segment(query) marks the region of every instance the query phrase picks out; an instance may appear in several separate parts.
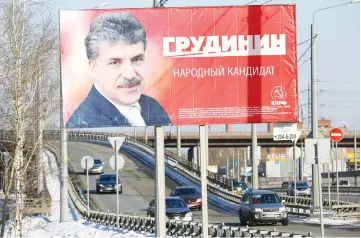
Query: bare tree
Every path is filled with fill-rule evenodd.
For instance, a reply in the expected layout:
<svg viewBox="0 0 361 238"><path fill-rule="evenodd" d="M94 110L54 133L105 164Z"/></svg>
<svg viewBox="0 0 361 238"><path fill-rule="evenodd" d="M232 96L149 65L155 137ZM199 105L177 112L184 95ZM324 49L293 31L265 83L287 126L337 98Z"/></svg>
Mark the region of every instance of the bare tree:
<svg viewBox="0 0 361 238"><path fill-rule="evenodd" d="M34 159L42 135L35 136L37 131L42 131L42 125L38 122L44 120L51 113L59 109L58 102L59 79L58 66L56 57L58 50L58 31L46 6L45 2L28 0L1 0L0 5L0 55L1 59L0 64L0 98L1 102L0 109L3 129L10 129L15 132L11 138L14 149L12 156L12 160L4 174L7 182L4 186L5 206L11 189L14 188L16 205L15 214L15 236L23 236L22 222L25 209L26 185L35 181L25 180L31 164L38 164ZM3 237L5 220L3 216L1 234ZM37 175L37 169L36 165L32 174Z"/></svg>

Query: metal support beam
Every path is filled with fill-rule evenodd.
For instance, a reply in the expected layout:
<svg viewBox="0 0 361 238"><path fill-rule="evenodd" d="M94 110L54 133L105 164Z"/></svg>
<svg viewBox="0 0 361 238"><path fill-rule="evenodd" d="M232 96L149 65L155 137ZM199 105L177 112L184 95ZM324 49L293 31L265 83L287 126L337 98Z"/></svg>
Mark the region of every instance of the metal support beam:
<svg viewBox="0 0 361 238"><path fill-rule="evenodd" d="M256 124L253 123L251 126L252 142L251 154L252 162L252 188L254 189L258 189L258 168L257 149L257 135Z"/></svg>
<svg viewBox="0 0 361 238"><path fill-rule="evenodd" d="M202 206L202 237L208 237L208 213L207 192L207 179L208 157L208 131L207 126L203 125L202 124L199 128L200 138L200 143L201 157L200 161L201 165L201 176Z"/></svg>
<svg viewBox="0 0 361 238"><path fill-rule="evenodd" d="M156 126L154 133L156 139L155 144L156 145L155 152L156 179L155 190L156 212L155 216L156 226L156 237L166 237L166 225L165 202L165 169L164 146L164 131L163 127Z"/></svg>
<svg viewBox="0 0 361 238"><path fill-rule="evenodd" d="M180 158L181 156L181 130L180 126L177 126L177 154Z"/></svg>
<svg viewBox="0 0 361 238"><path fill-rule="evenodd" d="M67 147L67 131L64 127L61 130L61 144L60 142L61 150L61 182L60 207L60 222L64 222L68 221L69 210L68 205L68 168ZM61 124L63 124L62 121Z"/></svg>

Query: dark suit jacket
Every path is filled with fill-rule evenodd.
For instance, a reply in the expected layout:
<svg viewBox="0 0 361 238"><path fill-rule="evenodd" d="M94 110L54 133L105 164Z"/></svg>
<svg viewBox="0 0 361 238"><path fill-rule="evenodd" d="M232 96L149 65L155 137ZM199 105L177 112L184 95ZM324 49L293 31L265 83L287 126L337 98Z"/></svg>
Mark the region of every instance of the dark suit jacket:
<svg viewBox="0 0 361 238"><path fill-rule="evenodd" d="M100 92L93 86L87 97L76 110L69 119L66 124L66 128L82 128L105 127L111 127L126 126L131 127L131 125L115 106L99 93ZM141 95L139 102L141 109L141 114L147 126L168 126L171 122L170 118L160 104L154 99L145 95Z"/></svg>

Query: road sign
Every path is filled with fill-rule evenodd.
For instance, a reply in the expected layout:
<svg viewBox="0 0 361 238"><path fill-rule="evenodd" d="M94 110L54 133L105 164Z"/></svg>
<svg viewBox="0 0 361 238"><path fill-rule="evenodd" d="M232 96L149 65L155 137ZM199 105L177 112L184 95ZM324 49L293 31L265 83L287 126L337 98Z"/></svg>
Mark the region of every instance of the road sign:
<svg viewBox="0 0 361 238"><path fill-rule="evenodd" d="M341 129L337 128L334 128L330 130L329 134L329 138L334 142L338 142L342 140L344 135L343 136L343 131Z"/></svg>
<svg viewBox="0 0 361 238"><path fill-rule="evenodd" d="M306 158L305 163L308 164L315 164L315 146L313 145L317 144L318 150L318 160L319 164L326 164L331 163L331 159L330 152L331 148L330 144L330 140L327 138L323 138L321 139L305 139L305 156Z"/></svg>
<svg viewBox="0 0 361 238"><path fill-rule="evenodd" d="M274 141L289 140L297 140L297 123L275 123L273 127L273 135Z"/></svg>
<svg viewBox="0 0 361 238"><path fill-rule="evenodd" d="M81 161L81 165L83 169L89 169L93 167L94 163L94 161L92 157L90 156L85 156L83 157L82 157Z"/></svg>
<svg viewBox="0 0 361 238"><path fill-rule="evenodd" d="M125 140L125 137L108 137L108 140L109 142L116 151L120 151L119 150L121 146ZM116 143L116 147L115 149L115 145Z"/></svg>
<svg viewBox="0 0 361 238"><path fill-rule="evenodd" d="M234 161L234 165L238 166L236 165L238 165L238 161Z"/></svg>
<svg viewBox="0 0 361 238"><path fill-rule="evenodd" d="M121 155L117 155L117 164L118 170L122 169L123 168L125 163L124 159ZM114 155L110 158L109 162L110 166L113 170L116 170L115 155Z"/></svg>

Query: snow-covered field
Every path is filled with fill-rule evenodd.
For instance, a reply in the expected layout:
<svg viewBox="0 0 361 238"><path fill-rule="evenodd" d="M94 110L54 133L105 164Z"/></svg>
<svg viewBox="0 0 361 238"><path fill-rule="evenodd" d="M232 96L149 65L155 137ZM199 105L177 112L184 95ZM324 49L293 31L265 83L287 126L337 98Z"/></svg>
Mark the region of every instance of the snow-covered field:
<svg viewBox="0 0 361 238"><path fill-rule="evenodd" d="M87 221L80 218L71 201L69 201L69 221L65 222L60 222L60 188L59 171L54 157L50 152L45 152L43 157L44 159L44 168L46 176L46 181L49 192L52 198L52 212L51 216L29 216L24 219L23 223L25 235L27 237L32 237L36 238L43 237L53 237L51 238L60 237L154 237L154 234L140 233L132 231L117 229L115 228L97 224L92 224ZM13 220L10 220L7 224L5 232L5 237L14 237Z"/></svg>

